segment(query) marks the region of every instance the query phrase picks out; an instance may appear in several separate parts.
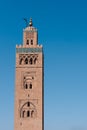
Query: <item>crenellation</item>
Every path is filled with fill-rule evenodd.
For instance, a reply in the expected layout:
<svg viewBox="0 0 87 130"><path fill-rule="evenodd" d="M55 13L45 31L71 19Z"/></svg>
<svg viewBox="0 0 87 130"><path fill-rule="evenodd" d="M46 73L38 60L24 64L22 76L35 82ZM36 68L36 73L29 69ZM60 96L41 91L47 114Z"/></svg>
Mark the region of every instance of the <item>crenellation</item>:
<svg viewBox="0 0 87 130"><path fill-rule="evenodd" d="M31 46L23 45L18 45L17 43L16 48L42 48L44 46L40 45L33 45L35 46L29 45Z"/></svg>

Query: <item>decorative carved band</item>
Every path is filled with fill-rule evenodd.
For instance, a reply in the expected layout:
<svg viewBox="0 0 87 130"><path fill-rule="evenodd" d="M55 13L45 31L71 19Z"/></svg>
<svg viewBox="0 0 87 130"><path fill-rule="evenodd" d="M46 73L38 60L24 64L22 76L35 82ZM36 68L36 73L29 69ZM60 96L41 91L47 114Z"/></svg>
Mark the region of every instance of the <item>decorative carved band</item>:
<svg viewBox="0 0 87 130"><path fill-rule="evenodd" d="M19 53L31 53L34 52L32 53L40 52L38 53L42 52L42 48L16 48L16 52Z"/></svg>

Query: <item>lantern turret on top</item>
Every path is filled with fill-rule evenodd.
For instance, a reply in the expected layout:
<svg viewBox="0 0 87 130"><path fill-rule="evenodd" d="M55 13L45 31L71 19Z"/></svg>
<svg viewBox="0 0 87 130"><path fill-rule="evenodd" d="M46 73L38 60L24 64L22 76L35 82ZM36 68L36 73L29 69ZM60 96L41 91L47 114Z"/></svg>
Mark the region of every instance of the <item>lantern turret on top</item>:
<svg viewBox="0 0 87 130"><path fill-rule="evenodd" d="M30 46L28 47L36 46L38 43L38 36L37 38L38 34L37 30L34 26L33 28L33 23L31 18L29 24L23 31L23 42L24 46L28 46L26 47Z"/></svg>

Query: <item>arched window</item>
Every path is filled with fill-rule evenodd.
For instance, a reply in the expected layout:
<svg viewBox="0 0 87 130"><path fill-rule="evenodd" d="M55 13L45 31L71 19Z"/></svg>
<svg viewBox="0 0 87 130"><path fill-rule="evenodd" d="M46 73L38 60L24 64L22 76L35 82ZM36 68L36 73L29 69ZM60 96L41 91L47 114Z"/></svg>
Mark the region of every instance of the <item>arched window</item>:
<svg viewBox="0 0 87 130"><path fill-rule="evenodd" d="M23 58L21 58L19 63L20 65L23 64Z"/></svg>
<svg viewBox="0 0 87 130"><path fill-rule="evenodd" d="M29 40L27 38L26 44L29 45Z"/></svg>
<svg viewBox="0 0 87 130"><path fill-rule="evenodd" d="M31 45L33 45L33 40L31 40Z"/></svg>
<svg viewBox="0 0 87 130"><path fill-rule="evenodd" d="M24 119L25 115L25 109L22 113L22 116Z"/></svg>
<svg viewBox="0 0 87 130"><path fill-rule="evenodd" d="M29 63L32 64L33 64L33 59L31 57Z"/></svg>
<svg viewBox="0 0 87 130"><path fill-rule="evenodd" d="M32 110L31 113L31 117L34 117L34 110Z"/></svg>
<svg viewBox="0 0 87 130"><path fill-rule="evenodd" d="M28 64L28 58L25 59L25 64Z"/></svg>
<svg viewBox="0 0 87 130"><path fill-rule="evenodd" d="M36 64L37 58L34 59L34 64Z"/></svg>
<svg viewBox="0 0 87 130"><path fill-rule="evenodd" d="M28 89L28 84L25 84L25 89Z"/></svg>
<svg viewBox="0 0 87 130"><path fill-rule="evenodd" d="M30 117L30 111L28 109L27 113L27 117Z"/></svg>
<svg viewBox="0 0 87 130"><path fill-rule="evenodd" d="M32 117L30 118L35 118L37 113L36 110L35 105L32 103L28 101L24 103L20 109L20 117L23 118L27 118Z"/></svg>
<svg viewBox="0 0 87 130"><path fill-rule="evenodd" d="M32 89L32 85L31 82L29 88Z"/></svg>

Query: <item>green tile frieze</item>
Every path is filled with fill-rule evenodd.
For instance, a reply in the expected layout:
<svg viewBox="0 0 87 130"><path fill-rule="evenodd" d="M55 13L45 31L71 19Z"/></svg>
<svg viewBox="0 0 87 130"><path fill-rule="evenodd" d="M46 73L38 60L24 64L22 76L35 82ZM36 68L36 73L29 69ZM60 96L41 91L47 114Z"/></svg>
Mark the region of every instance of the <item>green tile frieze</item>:
<svg viewBox="0 0 87 130"><path fill-rule="evenodd" d="M40 53L42 52L42 48L16 48L16 52L19 53L37 53L35 52Z"/></svg>

